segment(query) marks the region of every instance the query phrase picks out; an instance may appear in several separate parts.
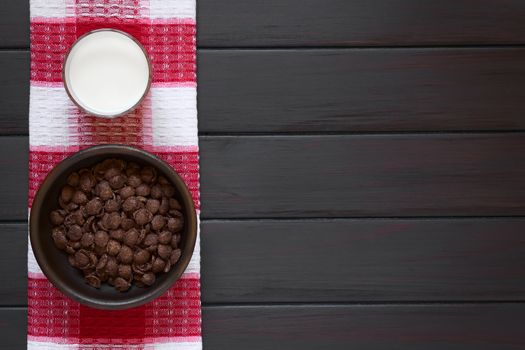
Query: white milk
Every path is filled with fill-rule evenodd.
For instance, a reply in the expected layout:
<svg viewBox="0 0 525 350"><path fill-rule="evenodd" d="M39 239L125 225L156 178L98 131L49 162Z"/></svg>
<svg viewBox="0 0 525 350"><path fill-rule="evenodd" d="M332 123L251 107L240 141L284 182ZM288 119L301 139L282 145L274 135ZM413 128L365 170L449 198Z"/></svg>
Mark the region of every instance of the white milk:
<svg viewBox="0 0 525 350"><path fill-rule="evenodd" d="M149 66L147 58L140 46L128 36L116 31L105 30L88 34L77 42L73 47L66 61L64 69L65 82L73 99L88 112L93 114L110 117L123 113L134 107L141 99L149 87Z"/></svg>

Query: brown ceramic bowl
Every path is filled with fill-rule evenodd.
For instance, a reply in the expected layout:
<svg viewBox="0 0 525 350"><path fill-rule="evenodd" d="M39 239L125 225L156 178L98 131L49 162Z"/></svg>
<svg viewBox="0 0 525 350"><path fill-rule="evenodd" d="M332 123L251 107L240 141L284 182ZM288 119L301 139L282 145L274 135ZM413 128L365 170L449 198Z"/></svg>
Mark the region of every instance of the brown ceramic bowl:
<svg viewBox="0 0 525 350"><path fill-rule="evenodd" d="M188 189L179 175L166 163L154 156L144 151L124 145L102 145L83 150L62 161L47 176L35 197L32 207L30 218L30 238L33 252L40 267L51 283L69 297L83 304L100 309L122 309L139 306L161 295L178 280L190 262L196 241L197 227L197 219L192 199ZM82 168L92 166L107 158L118 158L144 165L150 165L172 182L177 191L177 198L181 204L185 220L181 244L182 254L180 259L174 267L167 273L158 274L155 284L146 288L139 288L133 285L127 292L121 293L105 283L100 289L95 289L85 283L81 272L69 265L66 254L56 248L51 236L52 227L49 218L50 212L58 207L58 195L69 174Z"/></svg>

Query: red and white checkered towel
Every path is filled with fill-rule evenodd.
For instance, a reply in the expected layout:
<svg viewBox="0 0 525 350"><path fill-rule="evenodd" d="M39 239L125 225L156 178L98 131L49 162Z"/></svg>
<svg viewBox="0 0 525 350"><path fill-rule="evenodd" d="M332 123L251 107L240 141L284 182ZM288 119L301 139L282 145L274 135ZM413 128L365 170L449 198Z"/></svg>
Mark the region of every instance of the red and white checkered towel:
<svg viewBox="0 0 525 350"><path fill-rule="evenodd" d="M162 158L178 171L189 187L199 215L199 176L196 96L196 45L195 0L31 0L31 73L30 96L30 160L29 209L36 191L50 169L67 156L89 146L106 143L127 144L142 148ZM121 311L102 311L83 306L67 298L51 285L37 265L30 247L28 255L29 282L28 287L28 349L201 349L200 266L200 251L198 241L193 258L181 280L164 295L142 307ZM70 101L63 86L61 72L65 53L78 36L98 28L116 28L131 34L143 44L151 58L153 69L153 83L149 95L139 108L129 115L114 119L104 119L87 116Z"/></svg>

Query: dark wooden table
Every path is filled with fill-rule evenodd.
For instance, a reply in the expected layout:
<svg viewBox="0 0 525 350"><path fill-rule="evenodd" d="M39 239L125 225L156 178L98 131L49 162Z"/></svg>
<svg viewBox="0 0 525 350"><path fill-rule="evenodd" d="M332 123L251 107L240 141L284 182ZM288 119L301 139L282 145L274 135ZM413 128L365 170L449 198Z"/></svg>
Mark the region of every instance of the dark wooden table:
<svg viewBox="0 0 525 350"><path fill-rule="evenodd" d="M450 349L525 349L525 1L512 0L198 0L199 119L202 155L202 286L204 347L208 349ZM2 0L0 4L0 297L0 349L24 349L26 333L26 286L29 40L27 0Z"/></svg>

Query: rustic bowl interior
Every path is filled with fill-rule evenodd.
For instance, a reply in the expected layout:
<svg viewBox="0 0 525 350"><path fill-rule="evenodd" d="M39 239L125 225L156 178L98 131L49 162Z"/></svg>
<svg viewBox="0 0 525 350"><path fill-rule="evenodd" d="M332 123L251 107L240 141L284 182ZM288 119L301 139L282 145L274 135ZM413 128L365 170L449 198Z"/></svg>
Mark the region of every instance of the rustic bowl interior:
<svg viewBox="0 0 525 350"><path fill-rule="evenodd" d="M140 305L157 297L170 287L180 276L187 266L192 254L196 238L196 217L191 196L181 178L165 163L145 152L126 146L111 146L96 147L82 151L60 163L48 176L39 191L33 204L30 222L31 245L40 267L53 284L65 294L82 303L93 307L107 309L121 309ZM171 181L177 190L176 196L181 204L185 219L181 244L182 254L178 263L167 273L158 274L155 284L147 288L139 288L133 285L127 292L121 293L105 283L100 289L96 289L86 284L80 271L74 268L68 263L66 254L55 247L51 235L52 226L49 220L49 213L58 207L58 195L69 174L82 168L89 167L107 158L119 158L129 161L133 161L141 165L150 165L156 168L159 174L163 175Z"/></svg>

